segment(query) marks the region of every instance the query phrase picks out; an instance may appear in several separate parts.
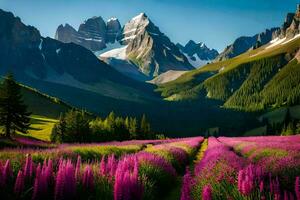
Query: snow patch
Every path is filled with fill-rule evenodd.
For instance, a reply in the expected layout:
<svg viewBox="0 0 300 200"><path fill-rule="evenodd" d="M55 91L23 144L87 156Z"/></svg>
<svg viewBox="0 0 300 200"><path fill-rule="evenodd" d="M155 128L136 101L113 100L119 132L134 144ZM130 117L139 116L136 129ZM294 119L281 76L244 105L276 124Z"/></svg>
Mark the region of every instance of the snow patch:
<svg viewBox="0 0 300 200"><path fill-rule="evenodd" d="M119 20L115 17L113 17L109 19L108 18L108 22L115 21Z"/></svg>
<svg viewBox="0 0 300 200"><path fill-rule="evenodd" d="M83 40L90 41L101 42L104 40L102 39L89 38L77 37Z"/></svg>
<svg viewBox="0 0 300 200"><path fill-rule="evenodd" d="M209 60L202 60L197 56L199 55L195 54L191 57L187 54L185 52L184 54L187 58L190 64L195 67L198 68L199 68L205 65L209 62L212 62ZM195 59L195 60L191 58L194 57Z"/></svg>
<svg viewBox="0 0 300 200"><path fill-rule="evenodd" d="M164 44L163 46L168 50L170 51L172 49Z"/></svg>
<svg viewBox="0 0 300 200"><path fill-rule="evenodd" d="M133 28L133 29L123 32L124 35L130 33L134 32L138 29L137 28Z"/></svg>
<svg viewBox="0 0 300 200"><path fill-rule="evenodd" d="M276 38L270 42L270 45L265 48L268 49L276 46L282 43L286 40L286 37L281 39L277 38Z"/></svg>
<svg viewBox="0 0 300 200"><path fill-rule="evenodd" d="M99 51L95 51L94 53L97 57L104 53L112 50L115 49L120 48L125 46L121 45L119 42L115 42L113 43L108 43L106 44L106 48Z"/></svg>
<svg viewBox="0 0 300 200"><path fill-rule="evenodd" d="M282 43L282 45L286 44L300 37L300 34L298 34L296 35L292 38Z"/></svg>
<svg viewBox="0 0 300 200"><path fill-rule="evenodd" d="M126 46L119 48L114 49L106 52L100 55L100 59L101 57L104 58L110 58L112 57L118 59L125 60L127 57L126 52L127 44Z"/></svg>
<svg viewBox="0 0 300 200"><path fill-rule="evenodd" d="M155 36L159 36L159 34L152 32L147 32L150 34Z"/></svg>
<svg viewBox="0 0 300 200"><path fill-rule="evenodd" d="M145 14L144 13L140 13L140 14L136 16L134 18L133 17L131 21L140 21Z"/></svg>
<svg viewBox="0 0 300 200"><path fill-rule="evenodd" d="M131 35L133 36L129 36L122 39L121 41L124 41L133 39L137 36L135 35Z"/></svg>
<svg viewBox="0 0 300 200"><path fill-rule="evenodd" d="M39 49L42 50L43 41L42 37L40 40Z"/></svg>
<svg viewBox="0 0 300 200"><path fill-rule="evenodd" d="M219 72L224 71L225 67L223 66L219 71Z"/></svg>
<svg viewBox="0 0 300 200"><path fill-rule="evenodd" d="M61 50L61 48L57 49L56 48L56 53L59 54Z"/></svg>

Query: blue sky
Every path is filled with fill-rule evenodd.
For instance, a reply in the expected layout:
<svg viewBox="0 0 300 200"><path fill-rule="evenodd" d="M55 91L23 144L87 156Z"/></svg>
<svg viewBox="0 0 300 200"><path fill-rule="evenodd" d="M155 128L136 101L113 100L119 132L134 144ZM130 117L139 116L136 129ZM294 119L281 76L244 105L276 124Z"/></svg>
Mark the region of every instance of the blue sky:
<svg viewBox="0 0 300 200"><path fill-rule="evenodd" d="M161 31L168 35L173 42L186 43L190 38L198 42L204 42L210 47L222 50L236 38L243 35L253 35L265 29L281 25L287 12L294 12L297 4L300 0L0 0L0 8L6 10L11 11L22 19L25 24L29 24L38 28L43 36L47 36L54 37L55 31L58 25L64 23L69 23L77 29L80 23L86 19L93 16L101 16L105 19L112 17L117 17L123 25L132 17L142 12L146 13L156 25L160 27Z"/></svg>

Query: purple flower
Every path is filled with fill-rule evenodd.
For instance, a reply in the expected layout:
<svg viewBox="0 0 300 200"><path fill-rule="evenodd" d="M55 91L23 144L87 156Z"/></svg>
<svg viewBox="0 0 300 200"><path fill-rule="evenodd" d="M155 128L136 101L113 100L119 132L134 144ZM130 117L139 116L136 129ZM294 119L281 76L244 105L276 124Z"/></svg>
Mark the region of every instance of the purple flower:
<svg viewBox="0 0 300 200"><path fill-rule="evenodd" d="M100 174L101 176L105 176L106 174L106 169L105 156L102 156L100 164Z"/></svg>
<svg viewBox="0 0 300 200"><path fill-rule="evenodd" d="M83 175L82 182L83 186L87 189L92 190L94 187L94 178L92 170L90 166L88 164L85 168Z"/></svg>
<svg viewBox="0 0 300 200"><path fill-rule="evenodd" d="M24 169L24 175L25 179L30 179L32 177L33 173L33 164L32 159L30 154L28 154L27 153L26 158Z"/></svg>
<svg viewBox="0 0 300 200"><path fill-rule="evenodd" d="M295 192L297 199L298 200L300 199L300 177L296 177L295 184Z"/></svg>
<svg viewBox="0 0 300 200"><path fill-rule="evenodd" d="M82 156L78 155L77 159L75 172L76 180L78 181L81 175L81 157Z"/></svg>
<svg viewBox="0 0 300 200"><path fill-rule="evenodd" d="M8 159L5 164L3 168L2 169L2 173L0 175L1 175L0 178L0 187L5 187L8 182L11 178L13 174L12 171L11 167L10 160Z"/></svg>
<svg viewBox="0 0 300 200"><path fill-rule="evenodd" d="M17 197L21 195L24 189L25 182L25 178L23 172L20 170L19 170L16 180L14 188L14 191Z"/></svg>
<svg viewBox="0 0 300 200"><path fill-rule="evenodd" d="M57 174L55 186L55 198L56 200L65 199L73 199L76 193L76 187L75 170L70 160L64 161L66 160L62 160L61 162L60 160L59 168Z"/></svg>
<svg viewBox="0 0 300 200"><path fill-rule="evenodd" d="M191 200L191 194L190 194L191 192L193 180L189 169L187 166L186 173L183 178L183 181L181 191L181 200Z"/></svg>
<svg viewBox="0 0 300 200"><path fill-rule="evenodd" d="M212 190L210 185L206 185L208 186L204 186L202 193L202 199L205 200L212 200Z"/></svg>
<svg viewBox="0 0 300 200"><path fill-rule="evenodd" d="M143 190L143 186L138 176L138 160L135 154L131 156L126 156L121 160L119 162L116 171L115 175L114 192L114 200L128 200L133 199L138 200L142 198Z"/></svg>
<svg viewBox="0 0 300 200"><path fill-rule="evenodd" d="M260 192L262 193L264 189L264 182L262 180L259 185Z"/></svg>

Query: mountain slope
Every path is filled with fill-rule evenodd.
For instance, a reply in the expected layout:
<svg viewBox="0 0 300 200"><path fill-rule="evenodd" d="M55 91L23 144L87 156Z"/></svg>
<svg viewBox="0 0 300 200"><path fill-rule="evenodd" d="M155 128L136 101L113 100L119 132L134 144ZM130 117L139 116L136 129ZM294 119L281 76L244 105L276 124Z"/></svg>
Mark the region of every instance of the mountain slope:
<svg viewBox="0 0 300 200"><path fill-rule="evenodd" d="M178 43L176 45L180 50L188 59L191 64L196 68L205 65L215 59L219 54L217 50L208 48L204 43L196 43L192 40L191 40L184 46Z"/></svg>
<svg viewBox="0 0 300 200"><path fill-rule="evenodd" d="M21 86L21 91L23 98L24 102L28 107L28 111L35 115L51 118L55 119L59 118L60 114L72 109L72 107L63 102L57 98L52 97L48 95L43 94L36 90L26 86Z"/></svg>
<svg viewBox="0 0 300 200"><path fill-rule="evenodd" d="M161 74L150 81L147 82L158 85L166 83L172 81L176 79L185 73L189 71L176 71L170 70L166 72Z"/></svg>
<svg viewBox="0 0 300 200"><path fill-rule="evenodd" d="M221 61L229 59L237 56L247 51L252 48L257 48L268 43L272 40L273 35L280 29L278 28L271 28L273 29L268 29L261 33L253 36L244 36L240 37L234 41L234 43L226 47L224 51L218 55L216 59L217 61Z"/></svg>
<svg viewBox="0 0 300 200"><path fill-rule="evenodd" d="M38 30L33 27L24 25L19 18L14 17L12 13L7 12L0 10L0 43L2 50L0 57L0 74L3 75L8 72L12 72L18 81L25 84L38 89L44 92L48 88L41 88L41 82L53 83L46 86L49 87L55 87L55 83L72 87L112 98L121 99L134 102L143 101L148 98L155 98L153 91L153 87L149 84L137 82L125 76L97 58L92 52L80 46L73 43L64 43L48 38L43 38L40 34ZM52 93L53 96L62 97Z"/></svg>
<svg viewBox="0 0 300 200"><path fill-rule="evenodd" d="M160 31L158 27L154 25L152 21L143 13L131 19L123 28L121 33L118 38L118 41L123 45L121 48L115 49L100 55L100 58L104 58L109 61L113 58L115 59L128 61L132 63L134 67L136 67L138 71L146 75L150 79L160 74L170 70L189 70L193 68L186 58L179 50L176 45L171 42L169 38ZM114 63L108 62L109 64L114 65Z"/></svg>
<svg viewBox="0 0 300 200"><path fill-rule="evenodd" d="M160 86L158 90L167 100L177 100L205 98L219 100L223 102L223 106L227 108L236 109L246 111L252 111L263 110L267 108L280 107L286 105L300 104L299 81L298 67L299 53L297 53L300 47L300 35L296 32L289 38L289 28L284 29L285 35L276 37L269 43L259 48L247 52L234 58L224 61L213 63L205 66L200 69L194 70L183 75L176 80ZM295 19L297 19L298 10L295 15Z"/></svg>

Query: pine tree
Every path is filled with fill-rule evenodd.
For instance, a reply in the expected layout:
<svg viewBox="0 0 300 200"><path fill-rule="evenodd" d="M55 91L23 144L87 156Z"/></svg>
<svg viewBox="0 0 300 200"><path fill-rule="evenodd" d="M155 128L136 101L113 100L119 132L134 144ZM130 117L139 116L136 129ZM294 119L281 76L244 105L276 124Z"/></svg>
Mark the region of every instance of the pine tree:
<svg viewBox="0 0 300 200"><path fill-rule="evenodd" d="M140 125L141 132L143 136L144 139L148 138L148 134L150 133L150 125L147 121L146 116L144 113L141 120L141 127Z"/></svg>
<svg viewBox="0 0 300 200"><path fill-rule="evenodd" d="M65 118L63 114L61 114L60 117L59 122L55 124L53 128L51 133L50 138L52 142L62 142L66 139L64 138L66 131L66 123Z"/></svg>
<svg viewBox="0 0 300 200"><path fill-rule="evenodd" d="M30 125L30 114L27 110L27 106L24 104L21 93L19 84L14 81L13 75L10 74L5 77L3 82L0 86L0 126L4 126L5 136L10 138L11 134L16 132L14 131L18 131L22 133L26 133Z"/></svg>
<svg viewBox="0 0 300 200"><path fill-rule="evenodd" d="M130 118L129 121L129 128L130 138L133 139L137 139L138 123L136 118Z"/></svg>

